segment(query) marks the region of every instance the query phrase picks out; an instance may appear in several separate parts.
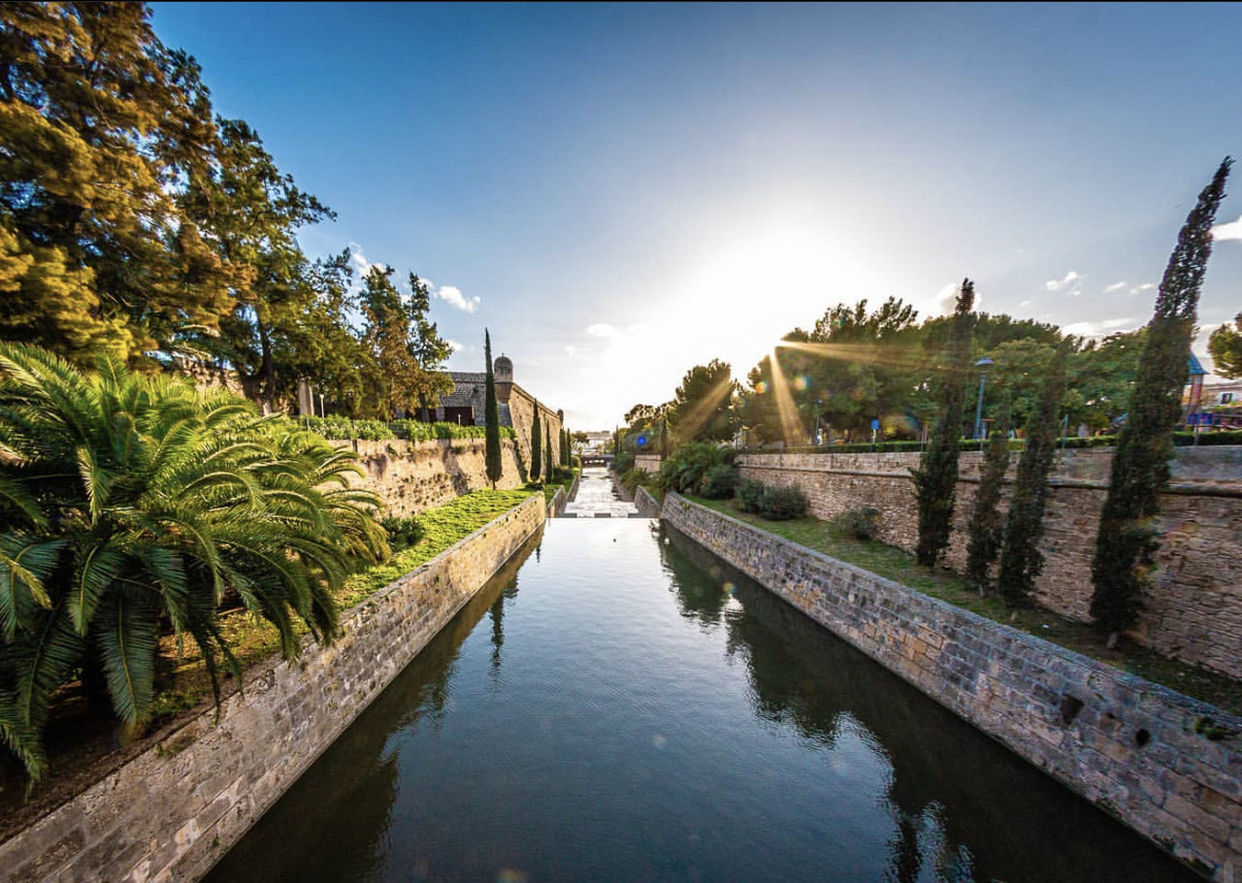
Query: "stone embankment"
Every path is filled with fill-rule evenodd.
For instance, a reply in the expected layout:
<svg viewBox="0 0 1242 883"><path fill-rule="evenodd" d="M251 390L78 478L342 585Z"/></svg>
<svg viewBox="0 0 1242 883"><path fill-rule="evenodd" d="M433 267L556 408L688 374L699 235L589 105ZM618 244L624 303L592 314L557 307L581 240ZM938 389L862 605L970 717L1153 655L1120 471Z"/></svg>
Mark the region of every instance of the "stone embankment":
<svg viewBox="0 0 1242 883"><path fill-rule="evenodd" d="M1134 638L1164 654L1241 678L1242 672L1242 447L1179 448L1168 490L1161 496L1159 568ZM917 501L909 470L918 465L919 453L773 454L743 454L737 461L742 477L782 486L798 486L808 495L811 515L828 520L852 507L873 506L881 510L880 540L913 551L917 542ZM1091 559L1111 466L1112 449L1063 450L1051 475L1042 544L1045 565L1036 585L1036 600L1050 610L1078 621L1089 621ZM982 457L974 452L962 454L951 541L945 557L950 567L964 571L970 521ZM1016 468L1017 455L1011 458L1009 482Z"/></svg>
<svg viewBox="0 0 1242 883"><path fill-rule="evenodd" d="M661 512L663 519L943 705L1180 858L1203 867L1223 883L1242 870L1242 719L1167 689L800 546L670 493Z"/></svg>
<svg viewBox="0 0 1242 883"><path fill-rule="evenodd" d="M636 490L634 497L634 503L640 515L649 518L660 518L661 504L649 493L645 487L640 486Z"/></svg>
<svg viewBox="0 0 1242 883"><path fill-rule="evenodd" d="M247 671L243 690L225 699L218 721L211 708L169 731L155 745L0 845L0 875L5 881L68 880L135 881L197 879L258 819L491 577L543 527L546 512L542 494L532 497L417 569L406 574L342 616L344 635L326 648L304 640L300 659L292 663L276 659Z"/></svg>

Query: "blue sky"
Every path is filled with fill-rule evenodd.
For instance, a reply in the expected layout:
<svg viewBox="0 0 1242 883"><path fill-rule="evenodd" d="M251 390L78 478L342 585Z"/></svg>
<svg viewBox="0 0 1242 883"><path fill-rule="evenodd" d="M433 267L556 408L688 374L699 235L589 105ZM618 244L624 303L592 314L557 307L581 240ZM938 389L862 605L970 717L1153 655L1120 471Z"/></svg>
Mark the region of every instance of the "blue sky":
<svg viewBox="0 0 1242 883"><path fill-rule="evenodd" d="M1076 333L1101 334L1144 325L1178 228L1224 154L1242 157L1242 5L1155 5L567 6L156 3L152 22L161 39L198 57L219 113L254 124L283 169L338 212L338 221L303 231L302 244L314 256L352 246L364 259L418 272L438 286L432 316L461 347L450 366L481 371L483 326L515 363L515 379L582 429L611 427L633 403L665 401L689 366L719 356L731 362L739 379L789 328L809 325L832 304L896 295L934 314L952 283L973 277L985 310L1056 322ZM1204 332L1242 311L1241 222L1219 235L1199 308ZM1242 217L1241 165L1219 216L1222 225Z"/></svg>

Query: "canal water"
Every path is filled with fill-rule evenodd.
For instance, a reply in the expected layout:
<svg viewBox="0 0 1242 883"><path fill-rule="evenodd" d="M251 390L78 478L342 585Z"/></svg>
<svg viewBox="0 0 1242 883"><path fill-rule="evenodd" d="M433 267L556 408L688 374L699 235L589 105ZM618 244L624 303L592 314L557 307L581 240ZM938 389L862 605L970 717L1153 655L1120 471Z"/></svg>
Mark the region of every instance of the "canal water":
<svg viewBox="0 0 1242 883"><path fill-rule="evenodd" d="M1164 881L1194 878L1151 845L999 746L679 534L646 519L557 519L484 589L213 870L211 881L702 881Z"/></svg>

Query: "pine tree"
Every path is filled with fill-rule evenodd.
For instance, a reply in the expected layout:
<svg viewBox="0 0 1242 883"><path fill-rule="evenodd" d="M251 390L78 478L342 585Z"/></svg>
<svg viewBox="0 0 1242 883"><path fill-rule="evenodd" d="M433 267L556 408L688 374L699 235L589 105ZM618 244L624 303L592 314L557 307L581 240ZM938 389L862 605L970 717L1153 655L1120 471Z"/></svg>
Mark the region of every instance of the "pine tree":
<svg viewBox="0 0 1242 883"><path fill-rule="evenodd" d="M1058 348L1051 366L1042 384L1035 410L1027 425L1027 440L1019 463L1005 526L998 579L999 591L1009 604L1018 605L1028 602L1045 561L1037 546L1045 530L1043 521L1047 494L1047 478L1053 464L1059 413L1065 389L1065 373L1071 342L1068 337Z"/></svg>
<svg viewBox="0 0 1242 883"><path fill-rule="evenodd" d="M490 344L490 333L485 329L485 358L486 362L485 379L485 461L487 477L494 490L498 481L502 476L502 464L498 406Z"/></svg>
<svg viewBox="0 0 1242 883"><path fill-rule="evenodd" d="M1162 278L1126 420L1120 434L1112 463L1109 489L1102 512L1092 570L1094 589L1091 612L1097 630L1108 635L1111 646L1121 631L1134 626L1142 606L1142 593L1149 584L1158 542L1155 524L1160 492L1169 479L1169 461L1174 455L1171 431L1181 415L1181 395L1188 376L1188 352L1194 329L1198 298L1211 250L1211 230L1232 162L1227 156L1187 217Z"/></svg>
<svg viewBox="0 0 1242 883"><path fill-rule="evenodd" d="M918 500L918 542L916 552L919 563L933 568L949 541L957 479L965 378L969 369L971 340L974 317L972 310L974 299L974 286L971 280L965 278L960 289L952 322L947 358L940 390L940 413L919 468L911 470L916 487Z"/></svg>
<svg viewBox="0 0 1242 883"><path fill-rule="evenodd" d="M969 581L978 588L981 596L986 594L989 584L989 571L1000 550L1003 533L1003 521L999 508L1009 456L1010 406L1006 400L994 424L988 441L978 490L976 494L971 522L966 574Z"/></svg>
<svg viewBox="0 0 1242 883"><path fill-rule="evenodd" d="M554 480L554 467L553 450L549 428L545 426L544 430L545 444L544 465L545 473L545 484L552 484Z"/></svg>
<svg viewBox="0 0 1242 883"><path fill-rule="evenodd" d="M531 439L530 443L531 457L530 475L531 481L537 483L541 481L543 470L543 445L541 431L541 420L537 401L534 406L534 418L531 431Z"/></svg>
<svg viewBox="0 0 1242 883"><path fill-rule="evenodd" d="M0 184L0 275L5 281L0 303L0 337L44 345L80 364L91 365L104 353L138 364L146 362L145 351L171 348L186 327L201 326L215 330L234 304L230 290L245 284L245 274L215 255L195 222L180 211L175 196L183 181L206 174L219 144L208 93L192 57L164 46L150 28L148 7L138 3L8 3L0 5L0 138L3 169Z"/></svg>

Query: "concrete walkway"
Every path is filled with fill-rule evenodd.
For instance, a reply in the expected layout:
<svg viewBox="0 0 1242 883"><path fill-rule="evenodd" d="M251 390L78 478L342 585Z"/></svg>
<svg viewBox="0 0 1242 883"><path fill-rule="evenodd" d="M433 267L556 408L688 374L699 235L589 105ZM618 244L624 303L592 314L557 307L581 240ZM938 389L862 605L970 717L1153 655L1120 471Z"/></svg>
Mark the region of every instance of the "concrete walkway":
<svg viewBox="0 0 1242 883"><path fill-rule="evenodd" d="M580 478L578 491L574 500L568 503L562 517L577 517L581 518L600 517L641 517L634 504L621 499L608 470L604 467L593 466L584 468Z"/></svg>

